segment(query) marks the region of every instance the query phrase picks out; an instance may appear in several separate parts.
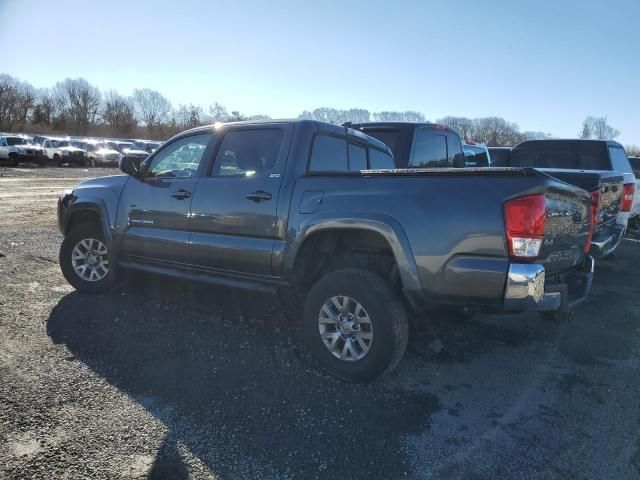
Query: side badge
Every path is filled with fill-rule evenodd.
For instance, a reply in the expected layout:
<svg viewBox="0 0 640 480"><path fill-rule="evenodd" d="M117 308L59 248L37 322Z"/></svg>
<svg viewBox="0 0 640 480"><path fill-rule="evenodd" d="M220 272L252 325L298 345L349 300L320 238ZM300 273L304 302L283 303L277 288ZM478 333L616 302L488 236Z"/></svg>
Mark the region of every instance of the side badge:
<svg viewBox="0 0 640 480"><path fill-rule="evenodd" d="M282 174L276 173L271 173L269 176L269 178L280 178L280 175Z"/></svg>

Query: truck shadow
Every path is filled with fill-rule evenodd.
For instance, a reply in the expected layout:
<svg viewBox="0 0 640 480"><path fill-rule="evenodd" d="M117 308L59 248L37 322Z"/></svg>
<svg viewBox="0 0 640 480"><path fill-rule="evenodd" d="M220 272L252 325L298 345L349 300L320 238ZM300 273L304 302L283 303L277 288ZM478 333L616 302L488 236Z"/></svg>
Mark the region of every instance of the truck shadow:
<svg viewBox="0 0 640 480"><path fill-rule="evenodd" d="M279 312L278 305L272 298L228 289L143 276L134 278L127 291L91 296L76 292L66 295L51 312L47 326L48 333L55 343L64 344L76 358L139 403L167 426L167 433L148 475L153 478L188 478L188 469L178 447L182 445L218 477L226 478L241 470L251 477L305 477L336 475L340 478L394 478L411 469L400 445L404 436L422 431L432 413L440 408L438 398L429 394L410 392L384 382L365 385L348 385L323 374L296 344L297 330Z"/></svg>

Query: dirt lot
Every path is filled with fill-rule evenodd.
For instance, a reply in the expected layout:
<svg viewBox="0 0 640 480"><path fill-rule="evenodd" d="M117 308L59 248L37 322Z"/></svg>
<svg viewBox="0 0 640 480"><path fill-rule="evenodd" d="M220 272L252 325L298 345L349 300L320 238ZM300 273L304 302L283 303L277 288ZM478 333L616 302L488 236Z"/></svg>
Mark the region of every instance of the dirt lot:
<svg viewBox="0 0 640 480"><path fill-rule="evenodd" d="M397 371L384 381L369 385L346 385L323 374L299 346L297 326L283 316L275 299L204 285L194 285L148 276L131 277L128 289L94 297L74 292L63 279L56 262L61 237L56 227L55 204L58 193L83 178L114 172L68 168L0 169L0 478L8 478L306 478L601 478L630 479L640 477L640 278L640 243L626 239L612 260L599 262L591 299L581 307L571 323L548 323L534 314L504 317L477 317L467 322L451 320L443 312L414 320L430 328L415 328L411 347Z"/></svg>

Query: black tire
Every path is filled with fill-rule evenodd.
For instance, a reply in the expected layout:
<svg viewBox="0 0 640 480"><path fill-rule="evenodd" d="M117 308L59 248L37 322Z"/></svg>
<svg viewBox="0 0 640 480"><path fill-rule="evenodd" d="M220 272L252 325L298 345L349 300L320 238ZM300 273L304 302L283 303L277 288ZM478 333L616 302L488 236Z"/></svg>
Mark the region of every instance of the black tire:
<svg viewBox="0 0 640 480"><path fill-rule="evenodd" d="M304 306L303 333L306 344L315 357L329 373L345 381L352 382L363 382L375 380L390 372L400 361L406 349L408 338L408 321L402 302L387 282L374 273L359 269L345 269L331 272L322 277L309 291ZM322 340L319 330L319 315L324 304L335 296L348 296L360 303L370 318L373 335L368 353L359 360L349 361L342 360L333 355Z"/></svg>
<svg viewBox="0 0 640 480"><path fill-rule="evenodd" d="M63 163L60 156L58 154L54 154L53 159L57 166L62 166L62 162Z"/></svg>
<svg viewBox="0 0 640 480"><path fill-rule="evenodd" d="M115 286L115 269L113 258L109 258L108 272L105 277L99 280L91 281L82 278L76 272L72 263L72 252L78 243L86 239L94 239L102 242L109 250L109 245L105 242L103 234L99 227L90 225L81 225L72 229L66 236L63 241L60 249L59 258L60 267L65 278L73 287L80 291L90 293L100 293L108 291Z"/></svg>
<svg viewBox="0 0 640 480"><path fill-rule="evenodd" d="M94 168L96 167L96 162L95 158L91 157L93 158L89 158L89 167L90 165L93 169Z"/></svg>
<svg viewBox="0 0 640 480"><path fill-rule="evenodd" d="M18 166L19 164L18 158L17 154L13 153L12 152L9 156L9 165L13 167Z"/></svg>

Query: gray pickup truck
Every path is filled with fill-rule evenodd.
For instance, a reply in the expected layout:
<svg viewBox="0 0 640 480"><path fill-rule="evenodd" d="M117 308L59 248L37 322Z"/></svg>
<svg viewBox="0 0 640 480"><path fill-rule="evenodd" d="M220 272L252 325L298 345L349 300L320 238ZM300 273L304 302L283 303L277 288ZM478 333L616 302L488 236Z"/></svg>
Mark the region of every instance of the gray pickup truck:
<svg viewBox="0 0 640 480"><path fill-rule="evenodd" d="M280 298L304 300L302 330L311 352L332 374L349 381L369 381L391 370L404 354L408 333L407 311L416 313L434 305L482 306L498 312L516 312L531 309L548 312L565 311L587 296L595 263L586 253L592 232L591 198L587 192L530 169L395 169L393 155L385 144L354 129L306 120L292 121L242 122L194 129L175 136L142 162L127 157L120 162L125 175L99 178L83 182L60 197L58 211L60 229L65 236L60 251L61 270L71 285L84 292L102 292L112 287L122 269L134 269L236 287L280 293Z"/></svg>

